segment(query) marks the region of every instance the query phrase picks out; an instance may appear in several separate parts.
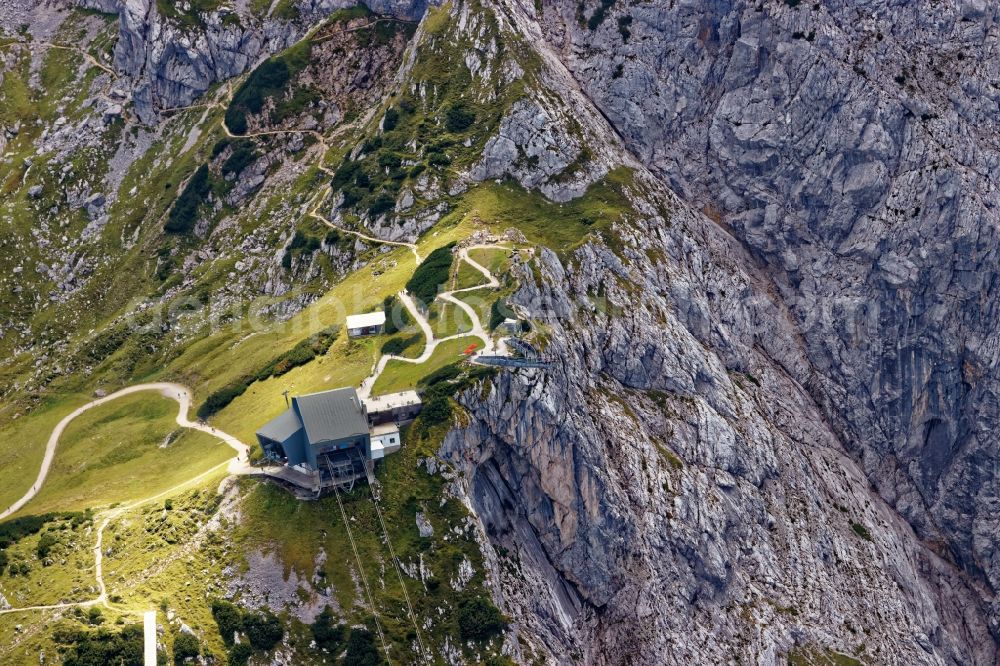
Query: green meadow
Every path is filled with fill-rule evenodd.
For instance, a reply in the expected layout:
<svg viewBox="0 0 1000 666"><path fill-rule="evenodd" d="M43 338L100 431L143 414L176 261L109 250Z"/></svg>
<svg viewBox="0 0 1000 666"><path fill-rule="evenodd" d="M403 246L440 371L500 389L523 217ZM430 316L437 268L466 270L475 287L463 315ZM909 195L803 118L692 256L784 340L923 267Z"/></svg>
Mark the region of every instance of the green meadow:
<svg viewBox="0 0 1000 666"><path fill-rule="evenodd" d="M208 434L179 427L175 421L179 403L152 390L125 396L86 411L69 424L63 434L47 478L38 494L21 512L42 513L58 510L80 510L143 498L171 488L233 457L235 453L229 446Z"/></svg>
<svg viewBox="0 0 1000 666"><path fill-rule="evenodd" d="M474 336L467 336L445 341L439 344L429 359L424 364L416 364L393 360L387 363L382 374L378 378L372 390L372 395L378 395L411 389L416 387L419 380L444 366L461 361L467 357L462 353L471 345L475 345L477 349L481 349L483 344L479 338Z"/></svg>

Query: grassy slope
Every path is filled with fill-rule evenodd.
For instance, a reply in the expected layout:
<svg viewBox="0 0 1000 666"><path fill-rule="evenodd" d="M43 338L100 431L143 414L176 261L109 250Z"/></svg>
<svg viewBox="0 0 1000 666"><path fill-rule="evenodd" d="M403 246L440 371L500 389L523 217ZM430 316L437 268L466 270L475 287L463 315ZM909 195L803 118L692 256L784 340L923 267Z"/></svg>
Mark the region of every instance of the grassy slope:
<svg viewBox="0 0 1000 666"><path fill-rule="evenodd" d="M113 312L147 288L148 265L143 241L123 253L120 238L129 236L143 218L154 218L172 199L170 183L178 184L189 167L190 157L211 140L211 133L203 133L200 142L179 159L162 161L154 156L178 153L196 116L180 119L169 139L152 149L132 167L123 184L122 191L138 190L130 196L120 198L112 209L110 222L96 252L110 251L117 256L116 262L100 263L90 283L69 303L47 305L31 322L37 339L57 337L79 342L87 337L73 332L100 331L106 327ZM4 442L0 447L4 483L0 484L0 505L21 496L35 478L49 432L62 416L91 398L90 388L132 371L136 364L123 353L95 371L87 381L72 375L61 380L65 388L46 396L25 416L24 393L16 394L22 404L11 401L0 408L0 429ZM74 101L65 106L67 117L75 117L76 97L82 97L97 68L85 68L83 58L72 50L54 49L43 50L44 94L25 87L28 69L20 70L25 77L4 76L3 102L23 98L32 104L24 108L0 103L0 108L12 110L22 121L36 116L46 123L55 119L53 108L67 91ZM46 158L37 159L22 186L21 179L24 174L21 155L33 154L31 144L38 132L30 123L10 146L17 157L0 166L0 178L21 185L7 201L7 212L13 213L14 235L25 233L35 224L36 208L50 205L29 203L25 193L31 184L50 185L42 168ZM17 242L24 252L0 254L0 267L11 257L27 267L17 280L27 294L47 291L46 285L36 282L31 242ZM114 128L106 135L106 151L82 151L71 159L76 174L94 176L93 164L106 162L117 140ZM31 368L29 356L22 362L9 360L0 371L5 384L9 385ZM59 233L71 236L84 224L81 211L74 211L69 228L59 228ZM78 80L71 76L81 68L84 78ZM135 344L127 352L139 357ZM70 43L72 35L59 35ZM149 355L149 350L143 346L140 352Z"/></svg>
<svg viewBox="0 0 1000 666"><path fill-rule="evenodd" d="M500 276L508 271L510 261L511 251L491 248L485 249L473 249L469 250L469 255L471 259L487 269L495 276ZM480 277L480 282L482 282L482 274L477 271L476 272Z"/></svg>
<svg viewBox="0 0 1000 666"><path fill-rule="evenodd" d="M406 564L416 564L420 557L439 585L427 586L404 575L404 581L418 617L432 617L430 629L421 628L425 639L433 638L433 644L441 644L445 635L456 636L454 609L460 600L483 583L480 549L469 533L443 541L439 536L464 523L466 511L456 499L441 502L442 478L430 476L417 465L418 457L430 454L442 433L432 434L422 443L412 431L403 435L411 443L396 455L380 464L376 472L383 484L381 506L397 556ZM335 497L303 504L274 486L257 486L248 498L250 521L239 529L239 549L276 549L289 569L309 578L316 570L316 558L321 548L328 556L322 568L348 621L363 622L375 629L356 581L357 562L350 547ZM344 499L344 505L390 647L394 663L413 663L415 657L410 647L413 628L406 613L402 591L380 537L381 530L367 486L360 486ZM459 593L447 582L455 577L462 558L471 560L476 574L468 593ZM417 511L424 511L435 529L435 538L420 538L414 518Z"/></svg>
<svg viewBox="0 0 1000 666"><path fill-rule="evenodd" d="M476 311L484 327L488 329L492 304L498 297L498 291L493 289L483 288L457 294L456 298L469 305Z"/></svg>
<svg viewBox="0 0 1000 666"><path fill-rule="evenodd" d="M412 257L406 248L397 248L382 256L392 267L376 276L369 267L356 271L312 305L286 322L255 322L239 321L192 343L162 369L143 378L175 378L189 383L201 397L238 377L259 368L306 337L330 325L343 322L347 314L378 309L384 297L400 291L412 272ZM456 208L418 243L423 257L436 248L469 235L475 220L488 221L488 226L498 233L512 226L521 229L529 238L566 252L597 226L580 223L581 214L602 209L606 221L626 213L620 191L628 175L615 171L605 184L594 185L586 197L564 205L554 204L515 185L486 183L471 190L458 201ZM282 391L304 392L357 384L368 374L377 356L377 347L368 347L366 353L339 340L327 357L264 383L258 383L212 420L221 428L251 444L256 427L283 409ZM64 395L27 416L0 426L0 460L20 471L0 490L0 498L12 502L32 484L24 473L37 468L50 428L66 413L89 398L89 392ZM386 371L388 376L376 385L377 392L388 392L386 386L411 385L428 371L408 369ZM487 315L490 293L474 291L459 296Z"/></svg>
<svg viewBox="0 0 1000 666"><path fill-rule="evenodd" d="M110 593L123 609L169 608L198 633L209 652L221 657L224 649L204 599L224 595L227 584L245 568L224 569L227 563L238 562L250 552L276 553L285 567L285 574L331 586L342 620L375 628L357 573L357 565L335 497L304 503L277 486L246 479L238 483L242 497L239 525L222 521L222 531L210 535L198 529L217 507L212 480L202 484L202 489L175 494L170 512L159 501L131 511L111 525L105 537L115 550L105 561ZM446 635L456 636L455 611L461 600L481 593L484 576L480 551L471 531L455 537L455 528L465 527L466 509L455 499L442 500L444 479L426 474L416 461L435 450L445 430L439 427L423 435L414 431L403 433L409 445L375 469L384 489L380 504L397 556L407 566L422 561L438 583L428 585L404 575L404 582L418 617L431 618L429 628L421 627L424 638L439 646ZM360 486L342 500L395 663L413 663L412 625L406 612L402 591L381 536L381 528L367 486ZM456 577L459 564L467 557L476 572L466 591L455 590L449 582ZM434 538L421 538L416 529L415 512L423 510L435 529ZM307 635L299 649L309 642L308 630L291 620L291 633ZM319 662L306 652L299 652L295 663L310 664ZM326 554L326 564L318 565L320 551ZM197 542L198 548L178 547ZM448 531L452 536L446 540L439 537Z"/></svg>
<svg viewBox="0 0 1000 666"><path fill-rule="evenodd" d="M438 299L432 303L428 310L427 319L435 338L441 339L457 334L472 331L472 323L465 311L451 303Z"/></svg>
<svg viewBox="0 0 1000 666"><path fill-rule="evenodd" d="M0 505L6 507L22 496L34 482L40 468L48 438L55 425L67 414L88 400L84 396L56 397L47 401L27 417L18 418L10 422L1 430L0 443L0 481Z"/></svg>
<svg viewBox="0 0 1000 666"><path fill-rule="evenodd" d="M218 475L211 476L190 489L177 492L162 500L152 501L130 510L108 526L105 538L114 546L112 554L106 558L107 581L110 595L120 598L116 603L123 608L139 611L158 605L172 585L178 593L196 582L191 578L193 570L177 577L169 575L159 578L179 561L184 562L190 557L199 558L203 555L190 548L180 552L176 546L205 535L199 531L207 519L220 507L216 489L225 472L220 471ZM211 621L198 628L205 629L211 628ZM210 548L205 556L210 557L215 554ZM196 583L203 586L208 580L201 579ZM202 605L198 600L190 608ZM166 499L170 499L168 511ZM181 599L173 598L174 604Z"/></svg>
<svg viewBox="0 0 1000 666"><path fill-rule="evenodd" d="M92 552L93 524L89 521L73 528L68 520L61 520L47 525L43 531L24 539L7 549L7 554L11 562L26 563L30 570L28 574L15 576L6 575L0 578L0 592L13 605L19 606L51 604L66 601L83 601L97 596L93 590L95 583ZM37 547L44 531L55 536L56 544L50 548L47 561L38 558Z"/></svg>
<svg viewBox="0 0 1000 666"><path fill-rule="evenodd" d="M34 73L40 85L46 86L44 95L28 85L33 73L30 56L24 48L10 46L4 51L11 64L0 80L0 124L10 128L19 122L22 130L5 146L5 155L10 157L0 162L0 214L4 227L0 248L11 248L11 251L0 251L0 275L11 276L16 266L23 269L16 277L16 284L23 289L18 295L5 288L5 296L0 303L0 315L13 315L14 321L30 318L34 309L32 305L40 300L38 293L46 294L52 283L33 269L39 256L38 241L31 233L38 225L38 219L51 206L49 201L29 199L28 191L31 186L41 185L46 196L62 190L58 184L43 176L48 156L36 156L34 144L43 129L58 119L57 107L62 106L67 116L71 118L78 116L77 110L95 70L90 70L77 79L76 74L82 58L74 52L61 49L49 49L42 54L40 70ZM64 210L61 230L71 235L80 230L84 222L80 211ZM0 339L0 351L9 352L14 344L14 336L2 335ZM33 160L32 168L28 168L25 159Z"/></svg>
<svg viewBox="0 0 1000 666"><path fill-rule="evenodd" d="M489 228L495 232L501 232L509 228L520 229L532 244L546 246L565 255L580 246L590 234L599 234L608 242L614 241L610 229L611 224L622 221L633 212L624 191L631 183L630 171L622 168L611 172L604 180L591 186L584 196L562 204L549 201L536 192L528 192L518 185L510 182L488 182L468 191L452 215L485 220Z"/></svg>
<svg viewBox="0 0 1000 666"><path fill-rule="evenodd" d="M426 341L425 337L415 324L411 323L402 330L394 334L390 335L381 336L375 339L377 345L380 349L386 341L393 339L398 339L410 343L399 355L409 358L416 358L420 356L423 351Z"/></svg>
<svg viewBox="0 0 1000 666"><path fill-rule="evenodd" d="M451 279L449 283L449 289L463 289L480 285L484 283L485 279L482 273L464 261L456 262L456 268L453 270Z"/></svg>
<svg viewBox="0 0 1000 666"><path fill-rule="evenodd" d="M29 505L31 514L56 510L79 510L137 498L137 491L141 489L140 497L153 495L185 481L233 457L233 450L219 440L201 432L181 429L176 425L177 402L151 392L127 396L88 411L73 421L63 434L49 476L38 495ZM163 446L169 436L170 444Z"/></svg>

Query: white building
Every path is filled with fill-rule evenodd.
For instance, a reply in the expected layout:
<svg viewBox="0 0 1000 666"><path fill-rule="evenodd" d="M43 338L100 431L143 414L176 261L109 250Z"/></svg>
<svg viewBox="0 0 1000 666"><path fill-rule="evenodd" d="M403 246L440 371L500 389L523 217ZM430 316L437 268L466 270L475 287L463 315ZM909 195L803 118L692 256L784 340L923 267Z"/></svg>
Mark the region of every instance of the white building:
<svg viewBox="0 0 1000 666"><path fill-rule="evenodd" d="M371 453L372 460L376 460L382 458L387 455L397 452L401 447L401 438L398 426L392 422L373 426L370 431Z"/></svg>
<svg viewBox="0 0 1000 666"><path fill-rule="evenodd" d="M513 334L519 333L521 329L519 320L510 318L506 318L498 327L503 332Z"/></svg>
<svg viewBox="0 0 1000 666"><path fill-rule="evenodd" d="M378 311L376 312L347 316L346 323L349 337L355 337L378 334L382 332L386 319L384 311Z"/></svg>

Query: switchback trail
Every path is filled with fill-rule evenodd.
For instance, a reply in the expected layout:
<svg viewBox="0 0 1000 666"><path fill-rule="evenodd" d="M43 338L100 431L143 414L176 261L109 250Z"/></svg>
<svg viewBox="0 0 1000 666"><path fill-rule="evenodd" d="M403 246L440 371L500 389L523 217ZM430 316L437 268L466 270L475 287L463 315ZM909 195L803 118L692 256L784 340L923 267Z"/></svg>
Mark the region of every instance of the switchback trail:
<svg viewBox="0 0 1000 666"><path fill-rule="evenodd" d="M472 330L441 338L435 338L431 326L412 298L404 291L399 292L397 296L413 317L426 339L424 350L418 358L410 358L396 355L384 354L379 358L372 372L359 386L358 394L361 399L369 398L375 384L389 362L396 361L413 364L422 364L430 359L438 345L449 340L465 337L478 337L483 343L483 352L494 352L494 343L492 337L484 327L475 309L453 295L488 288L497 289L500 284L496 277L486 268L471 258L467 252L471 249L493 249L510 250L506 246L484 244L460 248L459 253L459 261L464 261L484 275L488 282L470 287L442 292L437 297L461 308L467 315L472 323Z"/></svg>

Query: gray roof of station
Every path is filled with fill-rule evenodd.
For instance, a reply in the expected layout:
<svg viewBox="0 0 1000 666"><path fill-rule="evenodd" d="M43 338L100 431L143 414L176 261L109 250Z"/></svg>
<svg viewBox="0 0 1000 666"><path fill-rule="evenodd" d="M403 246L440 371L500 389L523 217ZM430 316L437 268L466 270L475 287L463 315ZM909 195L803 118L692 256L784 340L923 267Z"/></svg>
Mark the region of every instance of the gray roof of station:
<svg viewBox="0 0 1000 666"><path fill-rule="evenodd" d="M310 443L342 439L369 433L369 426L354 388L343 388L295 397L293 400L305 429L307 438Z"/></svg>
<svg viewBox="0 0 1000 666"><path fill-rule="evenodd" d="M270 440L280 442L284 442L302 428L302 423L294 409L287 409L256 431L258 435Z"/></svg>

